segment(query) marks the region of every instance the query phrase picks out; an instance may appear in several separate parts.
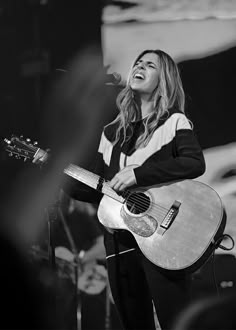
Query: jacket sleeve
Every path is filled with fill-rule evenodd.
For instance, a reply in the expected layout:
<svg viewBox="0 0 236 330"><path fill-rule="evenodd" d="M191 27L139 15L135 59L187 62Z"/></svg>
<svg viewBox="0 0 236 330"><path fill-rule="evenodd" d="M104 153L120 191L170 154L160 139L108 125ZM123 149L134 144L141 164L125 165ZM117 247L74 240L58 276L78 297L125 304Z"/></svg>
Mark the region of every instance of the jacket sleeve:
<svg viewBox="0 0 236 330"><path fill-rule="evenodd" d="M202 175L205 171L205 160L201 149L192 129L178 129L173 140L174 151L172 156L170 158L162 160L160 158L160 152L157 152L150 156L141 166L134 169L137 183L138 186L148 186L172 181L182 179L192 179Z"/></svg>

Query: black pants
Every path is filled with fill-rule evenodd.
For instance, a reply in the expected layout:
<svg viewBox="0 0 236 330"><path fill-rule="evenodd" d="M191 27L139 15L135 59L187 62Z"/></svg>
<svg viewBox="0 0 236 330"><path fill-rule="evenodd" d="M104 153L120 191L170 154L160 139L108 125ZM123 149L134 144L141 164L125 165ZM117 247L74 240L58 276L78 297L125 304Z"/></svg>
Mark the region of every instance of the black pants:
<svg viewBox="0 0 236 330"><path fill-rule="evenodd" d="M150 329L155 329L152 300L154 303L158 319L162 330L167 329L171 329L173 322L178 314L190 300L190 289L191 277L184 275L176 277L171 275L171 273L166 274L147 259L143 255L139 250L135 250L108 258L107 263L108 272L112 295L123 326L126 330Z"/></svg>

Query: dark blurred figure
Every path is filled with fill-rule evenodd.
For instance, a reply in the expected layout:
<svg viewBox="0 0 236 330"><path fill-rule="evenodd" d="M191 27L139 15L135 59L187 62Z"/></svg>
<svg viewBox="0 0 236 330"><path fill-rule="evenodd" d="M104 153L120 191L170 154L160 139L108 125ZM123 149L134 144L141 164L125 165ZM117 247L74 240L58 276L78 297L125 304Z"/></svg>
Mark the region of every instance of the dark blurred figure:
<svg viewBox="0 0 236 330"><path fill-rule="evenodd" d="M41 128L45 133L45 139L44 143L53 149L53 154L48 164L42 171L36 170L35 165L26 165L21 172L13 173L14 179L4 195L3 189L4 202L1 202L1 222L0 235L2 269L1 276L1 295L3 308L1 310L0 329L62 329L64 324L62 319L63 313L59 314L55 301L64 289L60 287L60 283L50 268L26 262L25 256L30 246L39 238L45 225L45 210L55 201L55 196L64 182L63 170L70 162L87 163L90 156L89 147L97 141L97 136L101 122L106 121L107 111L107 99L104 90L104 72L100 65L100 55L98 60L97 49L91 46L77 54L69 65L70 69L66 75L52 85L48 92L48 96L44 106L45 115L41 123Z"/></svg>
<svg viewBox="0 0 236 330"><path fill-rule="evenodd" d="M215 295L211 295L201 299L197 300L184 310L182 312L173 324L173 330L232 330L236 329L236 297L235 293L229 293L218 297Z"/></svg>

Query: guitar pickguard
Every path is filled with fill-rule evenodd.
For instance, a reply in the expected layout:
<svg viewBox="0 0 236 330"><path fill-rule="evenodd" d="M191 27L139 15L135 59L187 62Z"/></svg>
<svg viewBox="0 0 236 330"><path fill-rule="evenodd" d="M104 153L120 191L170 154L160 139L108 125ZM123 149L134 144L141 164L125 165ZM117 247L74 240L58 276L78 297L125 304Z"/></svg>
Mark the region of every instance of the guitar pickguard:
<svg viewBox="0 0 236 330"><path fill-rule="evenodd" d="M156 230L158 226L158 224L156 220L151 216L147 214L140 216L133 216L128 214L125 209L125 206L122 206L120 214L124 222L130 231L140 236L144 237L148 237L152 235Z"/></svg>

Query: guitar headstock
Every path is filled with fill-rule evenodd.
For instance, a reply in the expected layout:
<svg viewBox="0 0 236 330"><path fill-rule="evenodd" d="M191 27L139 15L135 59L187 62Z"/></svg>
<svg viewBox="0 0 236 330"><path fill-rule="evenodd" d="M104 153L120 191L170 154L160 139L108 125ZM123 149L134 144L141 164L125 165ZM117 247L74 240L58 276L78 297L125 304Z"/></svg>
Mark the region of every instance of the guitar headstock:
<svg viewBox="0 0 236 330"><path fill-rule="evenodd" d="M37 145L37 142L32 143L30 139L23 139L23 137L12 136L10 139L5 138L4 141L4 148L7 153L8 151L9 156L13 156L18 159L23 159L24 161L29 160L33 160L34 157L36 153L39 149Z"/></svg>

